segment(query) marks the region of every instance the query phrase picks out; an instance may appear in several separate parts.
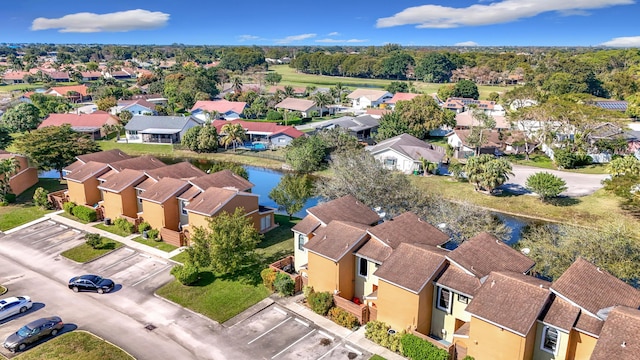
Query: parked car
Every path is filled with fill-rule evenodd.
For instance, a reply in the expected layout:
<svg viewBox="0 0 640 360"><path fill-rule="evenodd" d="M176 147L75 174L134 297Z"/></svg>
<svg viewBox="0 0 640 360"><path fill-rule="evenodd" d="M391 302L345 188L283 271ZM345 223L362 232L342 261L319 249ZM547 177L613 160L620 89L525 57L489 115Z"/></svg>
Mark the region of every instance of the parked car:
<svg viewBox="0 0 640 360"><path fill-rule="evenodd" d="M3 346L11 352L23 351L28 346L46 337L52 337L57 335L64 326L64 325L60 317L55 316L51 317L43 318L30 322L11 335L4 341Z"/></svg>
<svg viewBox="0 0 640 360"><path fill-rule="evenodd" d="M0 300L0 320L2 320L17 314L25 312L32 307L32 302L30 296L19 296L15 297L10 297Z"/></svg>
<svg viewBox="0 0 640 360"><path fill-rule="evenodd" d="M68 287L75 292L84 291L96 291L100 294L111 291L114 287L114 282L109 279L103 278L97 275L89 274L71 278L69 281Z"/></svg>

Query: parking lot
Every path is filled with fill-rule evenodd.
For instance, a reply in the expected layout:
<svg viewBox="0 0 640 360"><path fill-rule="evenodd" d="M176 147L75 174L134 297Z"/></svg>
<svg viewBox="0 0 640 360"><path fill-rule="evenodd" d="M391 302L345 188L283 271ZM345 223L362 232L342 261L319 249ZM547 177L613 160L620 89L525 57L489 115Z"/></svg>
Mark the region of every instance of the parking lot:
<svg viewBox="0 0 640 360"><path fill-rule="evenodd" d="M348 344L334 335L325 331L309 321L289 312L276 304L273 304L241 322L234 325L228 329L229 336L235 340L247 358L260 359L305 360L336 359L368 359L372 356L365 351Z"/></svg>

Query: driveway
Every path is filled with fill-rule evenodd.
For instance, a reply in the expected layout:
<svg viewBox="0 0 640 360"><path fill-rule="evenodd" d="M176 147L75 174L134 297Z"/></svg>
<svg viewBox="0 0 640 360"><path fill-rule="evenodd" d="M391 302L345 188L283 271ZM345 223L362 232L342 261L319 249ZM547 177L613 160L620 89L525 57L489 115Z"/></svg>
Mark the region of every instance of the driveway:
<svg viewBox="0 0 640 360"><path fill-rule="evenodd" d="M566 181L567 190L560 195L575 197L589 195L603 187L601 181L609 177L609 175L585 174L546 169L512 164L514 175L504 184L498 188L507 191L519 194L532 194L525 188L526 180L531 175L540 172L548 172L561 178Z"/></svg>

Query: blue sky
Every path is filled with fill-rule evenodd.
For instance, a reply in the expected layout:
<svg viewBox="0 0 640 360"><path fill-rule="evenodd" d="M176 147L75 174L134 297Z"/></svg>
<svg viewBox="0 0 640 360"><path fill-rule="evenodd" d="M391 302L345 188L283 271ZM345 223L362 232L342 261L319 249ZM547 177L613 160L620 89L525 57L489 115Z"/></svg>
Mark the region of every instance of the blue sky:
<svg viewBox="0 0 640 360"><path fill-rule="evenodd" d="M338 45L379 46L388 43L421 46L599 46L640 47L640 28L637 23L640 7L635 0L420 0L391 1L369 0L278 1L250 0L221 1L203 0L64 1L52 3L41 0L5 1L0 12L0 42L21 43L182 44L203 45Z"/></svg>

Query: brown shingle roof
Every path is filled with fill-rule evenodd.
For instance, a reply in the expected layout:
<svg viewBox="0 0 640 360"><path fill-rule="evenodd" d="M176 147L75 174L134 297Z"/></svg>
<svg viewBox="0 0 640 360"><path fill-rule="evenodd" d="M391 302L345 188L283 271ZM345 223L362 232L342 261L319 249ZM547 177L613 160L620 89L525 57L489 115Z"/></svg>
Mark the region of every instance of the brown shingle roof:
<svg viewBox="0 0 640 360"><path fill-rule="evenodd" d="M157 182L157 181L151 178L148 178L143 181L135 186L136 189L145 190L154 184L158 183ZM116 172L114 171L113 171L114 173Z"/></svg>
<svg viewBox="0 0 640 360"><path fill-rule="evenodd" d="M92 161L108 164L122 160L128 159L132 158L132 157L118 149L113 149L111 150L103 151L81 155L75 157L82 162L85 163Z"/></svg>
<svg viewBox="0 0 640 360"><path fill-rule="evenodd" d="M177 197L180 199L190 201L202 192L202 191L197 188L193 186L192 186L184 192Z"/></svg>
<svg viewBox="0 0 640 360"><path fill-rule="evenodd" d="M376 239L372 239L366 242L363 246L358 249L356 253L357 256L365 258L371 261L376 263L381 264L389 258L393 251L392 247Z"/></svg>
<svg viewBox="0 0 640 360"><path fill-rule="evenodd" d="M593 336L598 337L601 331L604 324L604 321L596 317L594 317L584 312L581 312L575 325L575 329L581 332L593 335Z"/></svg>
<svg viewBox="0 0 640 360"><path fill-rule="evenodd" d="M162 204L171 198L185 191L190 185L189 183L183 180L171 178L162 178L156 183L148 187L139 197L142 199L156 203Z"/></svg>
<svg viewBox="0 0 640 360"><path fill-rule="evenodd" d="M560 296L565 298L574 303L593 315L597 315L599 310L618 305L636 308L640 307L640 292L602 269L595 266L583 258L579 258L552 284L552 291Z"/></svg>
<svg viewBox="0 0 640 360"><path fill-rule="evenodd" d="M207 174L190 163L185 161L152 169L146 171L146 174L150 177L156 180L159 180L166 177L177 179L190 180L201 176L205 176Z"/></svg>
<svg viewBox="0 0 640 360"><path fill-rule="evenodd" d="M87 180L92 177L96 177L96 178L105 173L110 169L107 164L96 162L91 161L78 167L70 173L63 178L72 181L81 183Z"/></svg>
<svg viewBox="0 0 640 360"><path fill-rule="evenodd" d="M569 332L575 324L580 313L580 309L577 307L572 305L568 302L558 297L553 297L553 300L541 316L541 319L544 323Z"/></svg>
<svg viewBox="0 0 640 360"><path fill-rule="evenodd" d="M240 191L248 191L255 186L252 183L240 176L227 169L210 174L206 174L203 176L195 178L190 180L189 182L203 191L210 187L229 188L234 188Z"/></svg>
<svg viewBox="0 0 640 360"><path fill-rule="evenodd" d="M114 162L109 163L111 167L117 171L121 171L125 169L138 170L148 170L162 167L167 166L163 162L156 158L148 155L143 155L145 156L136 157Z"/></svg>
<svg viewBox="0 0 640 360"><path fill-rule="evenodd" d="M319 228L313 238L309 240L305 246L307 250L330 259L337 262L355 247L360 244L368 238L366 230L368 226L363 224L341 221L333 221L326 226Z"/></svg>
<svg viewBox="0 0 640 360"><path fill-rule="evenodd" d="M359 202L356 198L351 195L348 195L320 204L308 209L307 212L313 215L325 225L334 220L339 220L369 225L376 224L380 219L379 215L365 205Z"/></svg>
<svg viewBox="0 0 640 360"><path fill-rule="evenodd" d="M449 236L444 233L429 223L421 219L415 214L411 212L406 212L402 214L373 227L369 229L369 233L376 238L395 249L402 243L419 243L427 245L436 246L442 245L449 240Z"/></svg>
<svg viewBox="0 0 640 360"><path fill-rule="evenodd" d="M374 275L381 279L408 290L414 293L419 293L424 287L428 283L440 274L445 265L445 256L446 250L428 246L403 243L397 247L391 256L375 271Z"/></svg>
<svg viewBox="0 0 640 360"><path fill-rule="evenodd" d="M494 236L485 232L483 232L467 240L454 250L447 255L449 260L459 265L468 271L481 278L493 271L511 271L519 273L525 273L535 264L534 261L512 248Z"/></svg>
<svg viewBox="0 0 640 360"><path fill-rule="evenodd" d="M211 187L199 195L184 208L189 212L195 212L207 216L211 216L218 212L226 203L234 197L240 195L252 195L248 193L242 193L234 190Z"/></svg>
<svg viewBox="0 0 640 360"><path fill-rule="evenodd" d="M437 284L455 291L469 297L474 297L481 285L480 280L476 277L467 273L455 266L448 266L444 272L437 280Z"/></svg>
<svg viewBox="0 0 640 360"><path fill-rule="evenodd" d="M512 272L492 272L467 307L466 311L479 318L505 328L521 336L527 335L545 306L551 293L548 288L551 283L529 276Z"/></svg>
<svg viewBox="0 0 640 360"><path fill-rule="evenodd" d="M301 233L308 235L318 228L321 224L313 215L309 215L305 217L292 228L292 230Z"/></svg>
<svg viewBox="0 0 640 360"><path fill-rule="evenodd" d="M600 336L592 353L590 360L637 359L640 355L640 310L620 306L614 308L609 315L603 326Z"/></svg>
<svg viewBox="0 0 640 360"><path fill-rule="evenodd" d="M129 169L125 169L120 172L115 174L114 174L108 178L105 182L98 186L99 189L116 193L119 193L125 189L130 186L134 186L146 179L146 175L141 171Z"/></svg>

